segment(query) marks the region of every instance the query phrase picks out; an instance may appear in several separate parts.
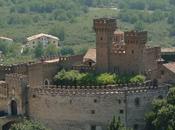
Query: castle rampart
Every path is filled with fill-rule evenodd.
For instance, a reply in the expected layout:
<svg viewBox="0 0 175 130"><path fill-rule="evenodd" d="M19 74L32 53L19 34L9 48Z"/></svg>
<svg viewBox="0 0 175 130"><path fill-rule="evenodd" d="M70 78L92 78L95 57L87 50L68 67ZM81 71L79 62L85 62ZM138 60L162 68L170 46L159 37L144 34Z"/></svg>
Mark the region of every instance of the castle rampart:
<svg viewBox="0 0 175 130"><path fill-rule="evenodd" d="M98 30L97 29L102 31L109 30L114 30L114 32L117 26L116 21L116 19L114 19L108 18L110 19L106 18L102 18L100 19L94 19L94 30Z"/></svg>
<svg viewBox="0 0 175 130"><path fill-rule="evenodd" d="M145 31L141 32L135 31L132 31L128 32L124 32L124 39L126 44L132 43L139 44L146 44L147 42L147 32Z"/></svg>
<svg viewBox="0 0 175 130"><path fill-rule="evenodd" d="M34 89L30 89L30 108L31 118L38 119L46 124L51 128L55 130L69 129L74 130L88 130L94 125L101 130L105 130L109 122L113 116L120 117L121 121L128 127L133 128L133 126L137 124L139 130L144 127L144 114L149 111L151 102L154 98L158 98L160 96L165 97L168 90L168 87L165 85L160 85L159 87L151 82L146 83L124 84L113 85L99 86L56 86L52 85L46 86L41 86ZM139 104L135 105L135 100L139 98ZM42 109L37 108L36 105L42 106ZM54 116L55 112L57 114Z"/></svg>
<svg viewBox="0 0 175 130"><path fill-rule="evenodd" d="M48 94L56 96L57 95L67 96L79 95L112 95L116 94L131 93L135 93L148 92L146 91L151 90L158 89L158 87L151 82L146 82L148 83L139 83L121 84L116 85L98 86L57 86L53 85L41 86L34 89L32 89L32 92L38 95L42 95L44 94L48 95Z"/></svg>

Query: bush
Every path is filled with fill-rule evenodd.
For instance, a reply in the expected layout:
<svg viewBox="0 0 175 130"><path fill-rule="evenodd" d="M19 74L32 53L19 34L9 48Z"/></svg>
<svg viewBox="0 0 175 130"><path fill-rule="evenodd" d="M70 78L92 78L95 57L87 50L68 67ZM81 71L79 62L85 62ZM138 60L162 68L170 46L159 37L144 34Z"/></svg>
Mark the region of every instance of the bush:
<svg viewBox="0 0 175 130"><path fill-rule="evenodd" d="M63 49L62 47L60 51L61 55L65 56L66 55L74 55L74 50L71 48L67 47L63 47Z"/></svg>
<svg viewBox="0 0 175 130"><path fill-rule="evenodd" d="M63 69L55 75L54 80L56 85L82 85L80 86L87 85L110 85L120 83L130 83L143 82L145 81L145 77L141 75L137 75L133 76L134 75L129 75L119 76L115 74L105 73L100 74L86 73L81 73L78 71L74 70L66 71Z"/></svg>
<svg viewBox="0 0 175 130"><path fill-rule="evenodd" d="M17 123L13 125L12 126L10 129L11 130L51 130L49 129L48 129L44 126L38 122L25 120L20 123Z"/></svg>
<svg viewBox="0 0 175 130"><path fill-rule="evenodd" d="M141 75L137 75L133 77L130 79L131 84L132 83L139 83L137 82L142 83L145 81L145 76Z"/></svg>
<svg viewBox="0 0 175 130"><path fill-rule="evenodd" d="M115 74L103 73L105 74L100 74L97 78L97 84L100 85L104 85L115 84L116 82L116 75Z"/></svg>

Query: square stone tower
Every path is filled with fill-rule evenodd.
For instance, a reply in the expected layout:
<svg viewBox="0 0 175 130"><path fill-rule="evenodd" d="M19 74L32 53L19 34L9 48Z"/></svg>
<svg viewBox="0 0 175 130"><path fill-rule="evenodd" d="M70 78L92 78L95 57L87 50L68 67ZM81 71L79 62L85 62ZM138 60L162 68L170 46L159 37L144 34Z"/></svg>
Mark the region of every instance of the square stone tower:
<svg viewBox="0 0 175 130"><path fill-rule="evenodd" d="M94 27L93 27L96 33L96 53L97 71L100 72L108 72L110 69L110 51L111 49L113 36L117 26L116 19L110 18L102 18L98 19L94 19Z"/></svg>

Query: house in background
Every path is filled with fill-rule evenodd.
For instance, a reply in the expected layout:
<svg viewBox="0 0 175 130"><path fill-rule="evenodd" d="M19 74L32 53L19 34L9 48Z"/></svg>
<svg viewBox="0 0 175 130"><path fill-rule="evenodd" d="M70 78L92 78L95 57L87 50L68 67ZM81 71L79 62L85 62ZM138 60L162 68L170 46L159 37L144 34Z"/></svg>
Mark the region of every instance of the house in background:
<svg viewBox="0 0 175 130"><path fill-rule="evenodd" d="M0 41L5 42L13 42L13 39L1 36L0 39Z"/></svg>
<svg viewBox="0 0 175 130"><path fill-rule="evenodd" d="M89 49L83 58L83 61L84 65L90 66L94 66L96 63L96 49L94 48L90 48L92 49Z"/></svg>
<svg viewBox="0 0 175 130"><path fill-rule="evenodd" d="M53 44L57 47L59 47L59 38L48 34L40 33L41 34L34 35L30 37L27 38L26 46L29 47L33 47L31 48L37 47L35 46L39 43L42 43L44 47L47 47L48 44Z"/></svg>

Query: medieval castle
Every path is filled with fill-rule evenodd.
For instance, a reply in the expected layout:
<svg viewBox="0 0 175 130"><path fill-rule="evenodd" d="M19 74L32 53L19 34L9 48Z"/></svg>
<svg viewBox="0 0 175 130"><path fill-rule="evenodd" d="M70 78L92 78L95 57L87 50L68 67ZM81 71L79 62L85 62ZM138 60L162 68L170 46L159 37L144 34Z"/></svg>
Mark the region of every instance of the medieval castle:
<svg viewBox="0 0 175 130"><path fill-rule="evenodd" d="M170 85L175 82L175 63L168 63L164 64L164 61L161 57L161 47L151 47L147 45L147 32L139 32L135 31L127 32L122 32L118 30L116 20L111 18L102 18L98 19L94 19L94 25L93 27L96 33L96 49L89 49L86 54L64 57L54 56L56 57L44 57L36 62L32 62L6 66L0 65L0 124L1 130L7 130L10 124L19 119L17 117L27 117L38 120L53 130L106 130L109 123L113 116L119 117L124 125L128 128L132 128L135 130L144 130L145 123L144 118L145 113L151 109L151 103L154 99L166 97ZM120 74L130 73L133 74L142 74L147 77L147 81L144 83L108 85L106 86L57 86L53 85L53 78L56 73L63 68L68 70L71 69L75 69L84 72L108 72Z"/></svg>

